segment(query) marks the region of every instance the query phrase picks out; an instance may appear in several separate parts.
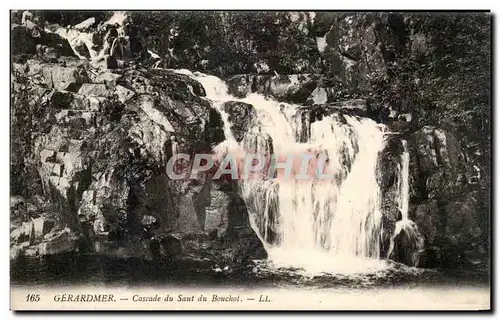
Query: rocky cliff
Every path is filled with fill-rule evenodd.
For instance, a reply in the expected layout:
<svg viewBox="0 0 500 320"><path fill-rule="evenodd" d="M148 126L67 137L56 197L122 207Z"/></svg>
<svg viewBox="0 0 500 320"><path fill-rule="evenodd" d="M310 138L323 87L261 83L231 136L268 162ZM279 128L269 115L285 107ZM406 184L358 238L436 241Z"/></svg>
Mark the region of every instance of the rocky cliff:
<svg viewBox="0 0 500 320"><path fill-rule="evenodd" d="M228 264L266 257L262 245L250 228L245 207L232 184L216 184L206 177L193 181L173 181L166 175L165 166L171 152L168 145L175 141L180 152L190 154L210 149L224 138L220 116L203 97L205 93L201 85L186 76L163 70L144 68L132 68L113 70L93 66L89 61L64 55L53 61L44 61L43 57L29 56L12 62L12 100L13 130L21 130L15 138L21 148L13 153L13 192L16 196L12 202L12 259L22 254L35 256L53 254L71 250L109 254L120 258L135 257L150 259L190 258L205 261Z"/></svg>
<svg viewBox="0 0 500 320"><path fill-rule="evenodd" d="M226 77L230 92L239 98L257 92L281 101L301 104L306 112L303 120L309 123L323 115L338 112L370 117L387 125L394 134L381 156L379 167L384 203L384 251L386 255L395 224L401 217L393 196L397 187L396 170L402 150L400 140L407 139L410 156L410 218L417 224L425 242L418 265L426 267L459 267L489 260L489 138L479 135L488 132L488 111L480 129L461 132L451 124L436 120L436 110L444 110L443 116L450 112L449 108L428 110L427 101L417 99L420 82L431 83L413 64L424 66L442 56L429 29L440 25L422 25L423 18L403 14L297 13L255 14L264 29L246 30L238 21L249 15L218 16L222 22L209 25L212 34L232 25L235 34L220 34L226 46L216 46L195 34L188 13L164 14L172 19L163 21L153 14L149 26L142 13L118 16L111 13L93 17L82 17L73 27L64 28L60 17L43 13L14 12L12 22L11 108L12 124L11 189L11 259L21 255L45 255L74 250L107 254L121 258L140 257L147 259L190 259L209 264L244 263L267 256L262 244L250 227L245 204L238 194L237 186L227 182L213 182L207 175L193 181L173 181L164 173L173 140L181 151L189 154L209 150L224 139L222 116L206 101L203 87L190 77L158 67L191 68ZM232 119L234 136L240 141L252 118L252 105L235 102L223 106ZM404 262L407 249L401 234L392 259ZM153 22L168 30L164 38L152 29ZM229 52L220 52L221 47L233 50L235 55L224 65Z"/></svg>

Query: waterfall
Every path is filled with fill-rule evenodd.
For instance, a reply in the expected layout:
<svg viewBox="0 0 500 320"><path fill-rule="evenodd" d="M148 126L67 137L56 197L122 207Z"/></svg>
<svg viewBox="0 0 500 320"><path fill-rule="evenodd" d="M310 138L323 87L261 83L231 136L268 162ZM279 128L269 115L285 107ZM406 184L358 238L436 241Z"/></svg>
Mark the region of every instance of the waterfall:
<svg viewBox="0 0 500 320"><path fill-rule="evenodd" d="M338 114L329 115L315 121L301 121L307 109L297 105L277 102L262 95L253 93L242 99L231 96L225 83L216 77L186 70L175 70L194 78L204 86L207 97L221 114L224 123L225 141L214 150L221 157L225 152L261 154L269 156L273 153L279 157L295 156L292 175L297 178L285 179L280 171L273 177L264 177L239 181L241 195L247 206L252 227L263 242L270 260L278 266L297 267L313 273L322 272L348 273L378 270L385 267L385 261L380 259L380 242L382 233L380 204L381 193L376 178L376 170L379 152L385 147L384 127L370 119ZM236 142L230 128L229 117L222 109L224 102L233 100L252 104L256 112L256 120L241 142ZM312 163L319 162L319 156L325 157L323 172L332 174L334 178L329 180L298 179L303 164L300 160L300 155L310 155Z"/></svg>
<svg viewBox="0 0 500 320"><path fill-rule="evenodd" d="M407 140L402 140L403 151L401 155L401 162L399 166L399 173L397 199L398 207L401 213L403 222L409 220L408 214L409 196L409 163L410 159L409 157L409 153L407 149Z"/></svg>
<svg viewBox="0 0 500 320"><path fill-rule="evenodd" d="M400 163L398 167L397 202L402 218L395 224L395 230L390 242L390 246L388 252L388 257L391 257L394 251L397 237L405 237L405 249L407 257L399 259L411 265L417 266L420 258L420 255L424 247L424 240L415 222L410 219L408 214L409 202L409 165L410 159L406 140L402 140L403 151L401 155Z"/></svg>

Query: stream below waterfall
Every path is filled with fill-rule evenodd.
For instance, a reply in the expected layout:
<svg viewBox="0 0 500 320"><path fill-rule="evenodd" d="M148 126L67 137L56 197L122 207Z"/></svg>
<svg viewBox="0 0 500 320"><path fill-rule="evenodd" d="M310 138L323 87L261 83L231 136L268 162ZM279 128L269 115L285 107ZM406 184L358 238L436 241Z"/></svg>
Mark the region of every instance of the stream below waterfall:
<svg viewBox="0 0 500 320"><path fill-rule="evenodd" d="M407 287L414 288L452 286L457 287L471 287L487 288L489 284L489 271L485 269L461 270L443 270L414 268L390 261L385 269L373 272L343 274L323 273L312 275L299 268L278 266L269 260L256 261L250 265L240 266L231 266L227 272L218 272L209 267L205 268L199 266L196 261L186 260L167 265L139 259L119 259L90 254L67 253L38 259L37 258L21 259L11 263L10 279L13 286L43 287L48 286L99 286L122 287L225 287L272 288L276 287L287 288L334 288L357 289Z"/></svg>

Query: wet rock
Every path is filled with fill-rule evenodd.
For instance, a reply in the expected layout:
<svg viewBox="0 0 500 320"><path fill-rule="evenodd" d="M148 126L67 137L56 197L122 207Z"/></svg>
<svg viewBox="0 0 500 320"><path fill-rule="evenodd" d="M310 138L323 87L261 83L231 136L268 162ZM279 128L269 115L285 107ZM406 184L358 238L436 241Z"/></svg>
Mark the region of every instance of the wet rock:
<svg viewBox="0 0 500 320"><path fill-rule="evenodd" d="M297 74L293 75L264 76L258 75L256 78L254 87L256 92L271 96L279 101L284 101L300 103L305 102L317 86L317 76L308 74Z"/></svg>
<svg viewBox="0 0 500 320"><path fill-rule="evenodd" d="M90 28L96 23L96 19L93 17L91 17L83 21L78 24L73 26L73 30L74 29L81 31L84 31Z"/></svg>
<svg viewBox="0 0 500 320"><path fill-rule="evenodd" d="M458 192L464 179L464 164L461 155L461 148L457 140L451 133L439 128L429 126L425 126L414 133L413 140L415 144L415 150L419 165L418 169L418 173L425 184L422 188L425 188L425 192L429 198L438 198L444 193L448 194ZM418 177L416 177L415 181L418 181Z"/></svg>
<svg viewBox="0 0 500 320"><path fill-rule="evenodd" d="M425 251L424 242L421 234L418 228L413 221L400 221L401 227L396 229L398 233L394 235L393 239L394 243L394 248L389 257L391 259L405 264L409 266L420 266L420 260Z"/></svg>
<svg viewBox="0 0 500 320"><path fill-rule="evenodd" d="M120 85L117 85L115 88L115 94L117 95L118 99L121 103L125 103L126 102L133 97L135 93L131 90L127 89L124 87Z"/></svg>
<svg viewBox="0 0 500 320"><path fill-rule="evenodd" d="M367 105L366 100L360 99L355 99L351 100L347 100L333 103L329 103L323 107L333 111L334 111L350 113L361 115L367 115L368 109Z"/></svg>
<svg viewBox="0 0 500 320"><path fill-rule="evenodd" d="M318 76L309 74L275 75L257 75L243 74L230 77L227 81L229 92L235 96L241 98L245 97L250 93L255 92L270 96L279 101L304 103L316 88Z"/></svg>
<svg viewBox="0 0 500 320"><path fill-rule="evenodd" d="M38 247L38 251L40 256L44 256L53 255L74 250L76 245L76 236L71 233L69 229L63 229L46 235L42 243L40 243Z"/></svg>
<svg viewBox="0 0 500 320"><path fill-rule="evenodd" d="M87 46L83 41L79 41L73 45L73 48L79 56L89 59L91 56L91 55Z"/></svg>
<svg viewBox="0 0 500 320"><path fill-rule="evenodd" d="M250 129L256 116L256 113L252 105L246 103L234 101L230 101L223 104L223 109L229 116L229 120L231 124L231 130L233 133L235 138L238 142L242 140L244 136Z"/></svg>
<svg viewBox="0 0 500 320"><path fill-rule="evenodd" d="M328 94L326 89L321 87L316 87L308 98L307 101L308 104L319 105L321 105L327 103L328 99Z"/></svg>
<svg viewBox="0 0 500 320"><path fill-rule="evenodd" d="M79 86L86 81L87 77L84 71L78 68L72 67L63 67L55 65L47 65L42 70L45 82L50 88L54 88L58 90L62 90L77 91Z"/></svg>
<svg viewBox="0 0 500 320"><path fill-rule="evenodd" d="M241 75L235 75L227 79L226 83L227 83L229 93L236 97L243 98L247 96L248 94L252 92L252 88L254 84L255 79L255 75L243 74Z"/></svg>
<svg viewBox="0 0 500 320"><path fill-rule="evenodd" d="M106 97L110 95L110 89L104 84L97 84L83 83L78 92L78 94L85 96L102 97Z"/></svg>
<svg viewBox="0 0 500 320"><path fill-rule="evenodd" d="M13 55L22 54L36 54L36 48L37 42L31 35L25 26L12 24L11 27L11 52Z"/></svg>
<svg viewBox="0 0 500 320"><path fill-rule="evenodd" d="M164 259L171 260L177 258L183 253L183 247L181 241L178 236L171 234L161 234L163 235L158 235L151 239L150 245L149 247L154 260Z"/></svg>
<svg viewBox="0 0 500 320"><path fill-rule="evenodd" d="M377 176L378 182L382 190L387 190L396 185L398 181L399 167L401 160L401 153L403 152L400 137L395 135L387 136L385 147L380 156L379 161L377 164Z"/></svg>
<svg viewBox="0 0 500 320"><path fill-rule="evenodd" d="M231 254L232 258L232 262L242 265L247 264L255 260L263 259L267 258L267 254L261 241L255 233L251 228L243 228L237 231L237 236L229 237L226 241L232 242L228 250Z"/></svg>
<svg viewBox="0 0 500 320"><path fill-rule="evenodd" d="M157 223L158 223L158 219L156 217L149 215L144 215L143 217L142 215L141 223L143 226L147 226L148 227L153 225Z"/></svg>
<svg viewBox="0 0 500 320"><path fill-rule="evenodd" d="M41 217L36 219L35 219L30 223L33 223L34 233L35 238L40 239L50 232L54 225L54 221Z"/></svg>
<svg viewBox="0 0 500 320"><path fill-rule="evenodd" d="M417 224L420 231L424 237L426 242L426 246L430 247L431 245L435 244L436 238L438 234L440 226L438 201L431 199L417 205L414 211L410 213L411 219Z"/></svg>

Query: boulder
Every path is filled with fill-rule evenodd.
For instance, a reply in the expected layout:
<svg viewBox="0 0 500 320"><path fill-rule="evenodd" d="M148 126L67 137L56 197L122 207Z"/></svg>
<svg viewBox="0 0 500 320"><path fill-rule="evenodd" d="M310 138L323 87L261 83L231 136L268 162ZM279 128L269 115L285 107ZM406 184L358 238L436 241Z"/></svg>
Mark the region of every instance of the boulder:
<svg viewBox="0 0 500 320"><path fill-rule="evenodd" d="M100 97L106 97L110 96L111 90L104 84L97 84L85 83L83 84L82 84L78 92L78 94L85 96Z"/></svg>
<svg viewBox="0 0 500 320"><path fill-rule="evenodd" d="M435 199L430 199L417 205L415 209L410 213L410 217L417 225L420 231L425 238L426 246L430 247L435 244L436 239L439 234L440 223L439 216L439 210L438 203Z"/></svg>
<svg viewBox="0 0 500 320"><path fill-rule="evenodd" d="M47 32L43 32L40 39L39 38L39 43L45 46L53 49L57 51L57 55L60 56L74 57L75 55L67 39L63 38L59 35L55 33Z"/></svg>
<svg viewBox="0 0 500 320"><path fill-rule="evenodd" d="M112 86L116 86L119 81L122 77L122 75L121 74L113 73L108 71L104 71L104 72L99 73L96 77L92 79L92 83L100 83L107 84Z"/></svg>
<svg viewBox="0 0 500 320"><path fill-rule="evenodd" d="M255 79L255 75L245 74L240 75L236 75L232 76L226 80L226 85L227 83L229 93L238 98L245 98L248 94L253 92L253 88Z"/></svg>
<svg viewBox="0 0 500 320"><path fill-rule="evenodd" d="M54 220L43 217L39 217L28 222L22 222L21 227L12 230L10 235L11 239L14 243L20 243L26 241L30 241L30 243L37 242L42 240L46 234L48 234L55 224Z"/></svg>
<svg viewBox="0 0 500 320"><path fill-rule="evenodd" d="M465 173L465 165L462 159L460 145L457 139L451 133L440 128L436 128L431 126L425 126L415 132L411 138L414 143L413 149L416 154L418 165L418 172L413 172L419 176L413 178L416 181L420 180L426 184L419 187L425 189L424 193L430 198L438 198L445 194L449 196L452 193L459 193L463 185Z"/></svg>
<svg viewBox="0 0 500 320"><path fill-rule="evenodd" d="M125 103L126 102L134 96L134 91L128 89L120 85L117 85L115 88L115 94L117 95L118 99L121 103Z"/></svg>
<svg viewBox="0 0 500 320"><path fill-rule="evenodd" d="M266 95L268 95L279 101L302 103L306 101L316 87L318 78L316 75L306 74L294 74L292 75L286 75L268 76L258 75L255 80L254 91Z"/></svg>
<svg viewBox="0 0 500 320"><path fill-rule="evenodd" d="M388 258L405 264L409 266L415 267L420 265L420 260L425 251L424 240L416 224L410 220L401 220L396 229L397 234L393 235L393 248Z"/></svg>
<svg viewBox="0 0 500 320"><path fill-rule="evenodd" d="M256 92L269 96L279 101L301 103L305 103L317 86L318 76L309 74L275 75L255 75L243 74L230 77L227 82L229 93L240 98L246 97L249 93Z"/></svg>
<svg viewBox="0 0 500 320"><path fill-rule="evenodd" d="M320 105L324 104L328 102L328 93L326 89L321 87L316 87L308 98L307 101L308 104L316 105Z"/></svg>
<svg viewBox="0 0 500 320"><path fill-rule="evenodd" d="M96 23L96 19L93 17L91 17L83 21L78 24L73 26L73 30L74 29L81 31L84 31L90 28Z"/></svg>
<svg viewBox="0 0 500 320"><path fill-rule="evenodd" d="M45 236L43 242L38 245L38 251L40 256L46 256L53 255L74 250L76 247L76 240L75 235L71 233L70 229L64 229L62 230L56 231Z"/></svg>
<svg viewBox="0 0 500 320"><path fill-rule="evenodd" d="M11 55L24 54L36 54L36 49L37 41L32 37L30 33L25 26L13 24L11 26Z"/></svg>
<svg viewBox="0 0 500 320"><path fill-rule="evenodd" d="M35 238L40 239L50 232L54 225L54 221L43 217L39 217L41 218L34 219L31 223L33 223L34 227L34 232Z"/></svg>
<svg viewBox="0 0 500 320"><path fill-rule="evenodd" d="M217 233L218 237L222 237L227 231L229 224L229 217L230 205L231 201L230 196L222 191L218 190L211 190L210 195L210 204L206 208L205 214L205 218L204 231L209 233L214 231Z"/></svg>
<svg viewBox="0 0 500 320"><path fill-rule="evenodd" d="M154 260L161 259L172 260L180 257L183 252L183 248L180 237L173 234L160 234L152 238L149 247Z"/></svg>
<svg viewBox="0 0 500 320"><path fill-rule="evenodd" d="M55 65L48 65L43 68L42 72L45 82L49 88L53 88L59 90L77 91L80 85L86 81L87 76L83 70L78 68L72 67L63 67Z"/></svg>
<svg viewBox="0 0 500 320"><path fill-rule="evenodd" d="M251 104L235 101L229 101L224 104L222 108L228 115L228 118L231 124L231 130L235 138L238 142L242 140L245 134L249 131L256 116L256 112Z"/></svg>
<svg viewBox="0 0 500 320"><path fill-rule="evenodd" d="M83 57L89 59L91 56L90 52L85 42L81 41L77 41L73 46L73 50L75 50L77 54L81 57Z"/></svg>
<svg viewBox="0 0 500 320"><path fill-rule="evenodd" d="M230 253L230 257L233 258L231 262L240 265L246 265L250 263L254 260L259 260L267 258L267 253L264 247L262 242L251 228L247 227L238 228L238 232L234 235L224 240L228 243L229 248L225 249Z"/></svg>

